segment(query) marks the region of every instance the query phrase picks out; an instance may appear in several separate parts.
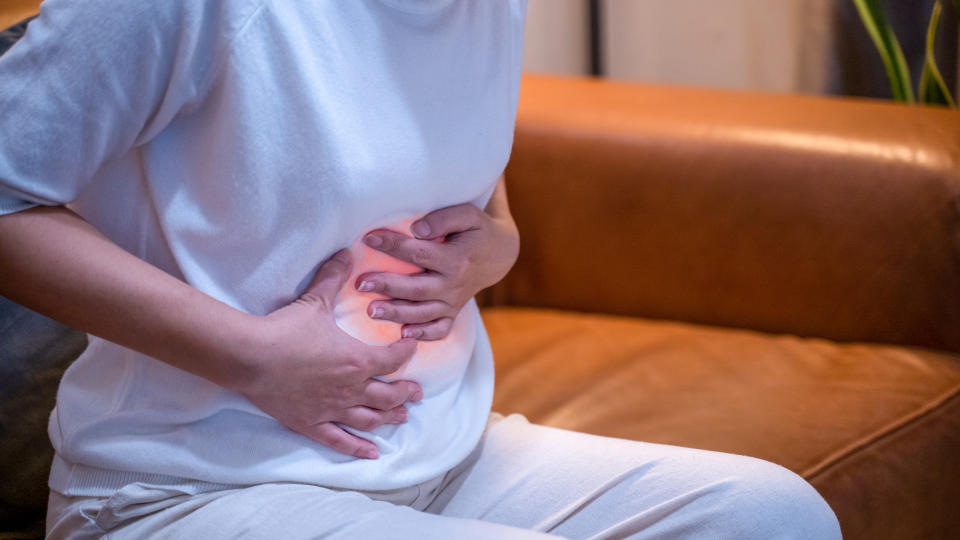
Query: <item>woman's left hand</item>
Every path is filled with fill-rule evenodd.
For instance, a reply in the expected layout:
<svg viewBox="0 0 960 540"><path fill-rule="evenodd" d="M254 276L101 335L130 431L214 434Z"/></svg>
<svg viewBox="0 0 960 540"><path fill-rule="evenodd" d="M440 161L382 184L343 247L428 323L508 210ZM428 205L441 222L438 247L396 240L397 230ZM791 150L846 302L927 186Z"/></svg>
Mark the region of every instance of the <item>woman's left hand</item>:
<svg viewBox="0 0 960 540"><path fill-rule="evenodd" d="M402 336L425 340L438 340L447 336L457 315L465 304L481 290L494 284L504 277L516 260L519 249L519 236L514 222L505 208L495 217L471 204L467 203L436 210L411 224L412 236L385 229L378 229L367 234L363 240L369 247L422 268L422 272L410 275L381 272L361 274L354 284L360 292L377 292L388 298L370 302L367 312L373 318L392 321L402 324Z"/></svg>

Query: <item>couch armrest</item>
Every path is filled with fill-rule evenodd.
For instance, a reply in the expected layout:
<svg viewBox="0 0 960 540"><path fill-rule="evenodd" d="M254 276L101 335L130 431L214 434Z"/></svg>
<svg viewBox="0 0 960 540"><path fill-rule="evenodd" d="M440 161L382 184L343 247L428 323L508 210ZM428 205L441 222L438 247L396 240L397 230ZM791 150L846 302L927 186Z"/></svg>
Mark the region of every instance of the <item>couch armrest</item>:
<svg viewBox="0 0 960 540"><path fill-rule="evenodd" d="M506 174L510 202L521 232L521 257L511 274L485 296L491 304L551 307L670 319L852 341L888 342L960 351L960 112L907 106L877 102L646 86L597 80L526 76L522 85L514 150Z"/></svg>
<svg viewBox="0 0 960 540"><path fill-rule="evenodd" d="M26 18L37 14L41 0L4 0L0 5L0 29L6 28Z"/></svg>

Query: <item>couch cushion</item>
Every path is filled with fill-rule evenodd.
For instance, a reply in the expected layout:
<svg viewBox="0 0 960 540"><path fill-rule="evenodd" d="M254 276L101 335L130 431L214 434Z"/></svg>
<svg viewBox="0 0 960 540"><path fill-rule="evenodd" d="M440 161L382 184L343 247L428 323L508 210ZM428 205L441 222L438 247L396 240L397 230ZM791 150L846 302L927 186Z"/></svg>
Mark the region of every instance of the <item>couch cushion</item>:
<svg viewBox="0 0 960 540"><path fill-rule="evenodd" d="M486 308L483 317L492 341L498 369L494 410L524 413L531 421L596 434L745 454L779 463L806 477L821 491L837 512L848 538L873 537L927 536L922 531L960 530L960 521L949 505L960 505L960 356L919 349L864 344L839 344L827 341L631 318L524 308Z"/></svg>
<svg viewBox="0 0 960 540"><path fill-rule="evenodd" d="M54 403L59 380L66 368L86 347L85 335L0 297L0 442L0 509L0 539L6 538L5 533L16 531L23 533L18 538L41 537L48 493L47 482L53 450L47 435L47 422Z"/></svg>

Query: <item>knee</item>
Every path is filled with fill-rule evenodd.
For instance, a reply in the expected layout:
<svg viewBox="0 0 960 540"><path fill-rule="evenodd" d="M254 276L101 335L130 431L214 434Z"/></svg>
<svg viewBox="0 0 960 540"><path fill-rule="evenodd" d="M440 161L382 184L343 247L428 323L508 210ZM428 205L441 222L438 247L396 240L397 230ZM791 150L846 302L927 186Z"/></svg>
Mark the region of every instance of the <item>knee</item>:
<svg viewBox="0 0 960 540"><path fill-rule="evenodd" d="M787 538L827 540L840 539L841 535L839 524L834 513L819 493L801 477L781 466L757 459L745 458L739 469L724 482L723 497L725 507L722 513L725 523L724 529L730 528L730 534L722 537L751 538Z"/></svg>

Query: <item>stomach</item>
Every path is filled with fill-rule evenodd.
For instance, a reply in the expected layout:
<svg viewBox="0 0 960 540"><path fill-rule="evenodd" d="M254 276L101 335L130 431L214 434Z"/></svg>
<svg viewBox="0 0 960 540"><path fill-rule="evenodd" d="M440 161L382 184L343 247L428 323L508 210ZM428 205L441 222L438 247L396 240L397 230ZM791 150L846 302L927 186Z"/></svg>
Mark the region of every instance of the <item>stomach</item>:
<svg viewBox="0 0 960 540"><path fill-rule="evenodd" d="M421 272L422 268L369 247L362 243L362 234L355 239L350 247L354 260L354 265L350 276L338 296L334 309L335 323L349 335L369 345L384 346L401 339L401 324L391 321L373 319L368 314L368 306L374 300L387 298L383 294L357 291L355 284L360 275L370 272L386 272L402 274L415 274ZM417 350L411 360L397 371L380 378L387 381L402 380L413 380L420 384L426 397L447 389L460 380L476 345L476 314L471 312L477 310L476 304L470 300L455 318L449 334L444 339L419 342ZM420 216L414 216L391 222L381 227L408 235L409 226Z"/></svg>

